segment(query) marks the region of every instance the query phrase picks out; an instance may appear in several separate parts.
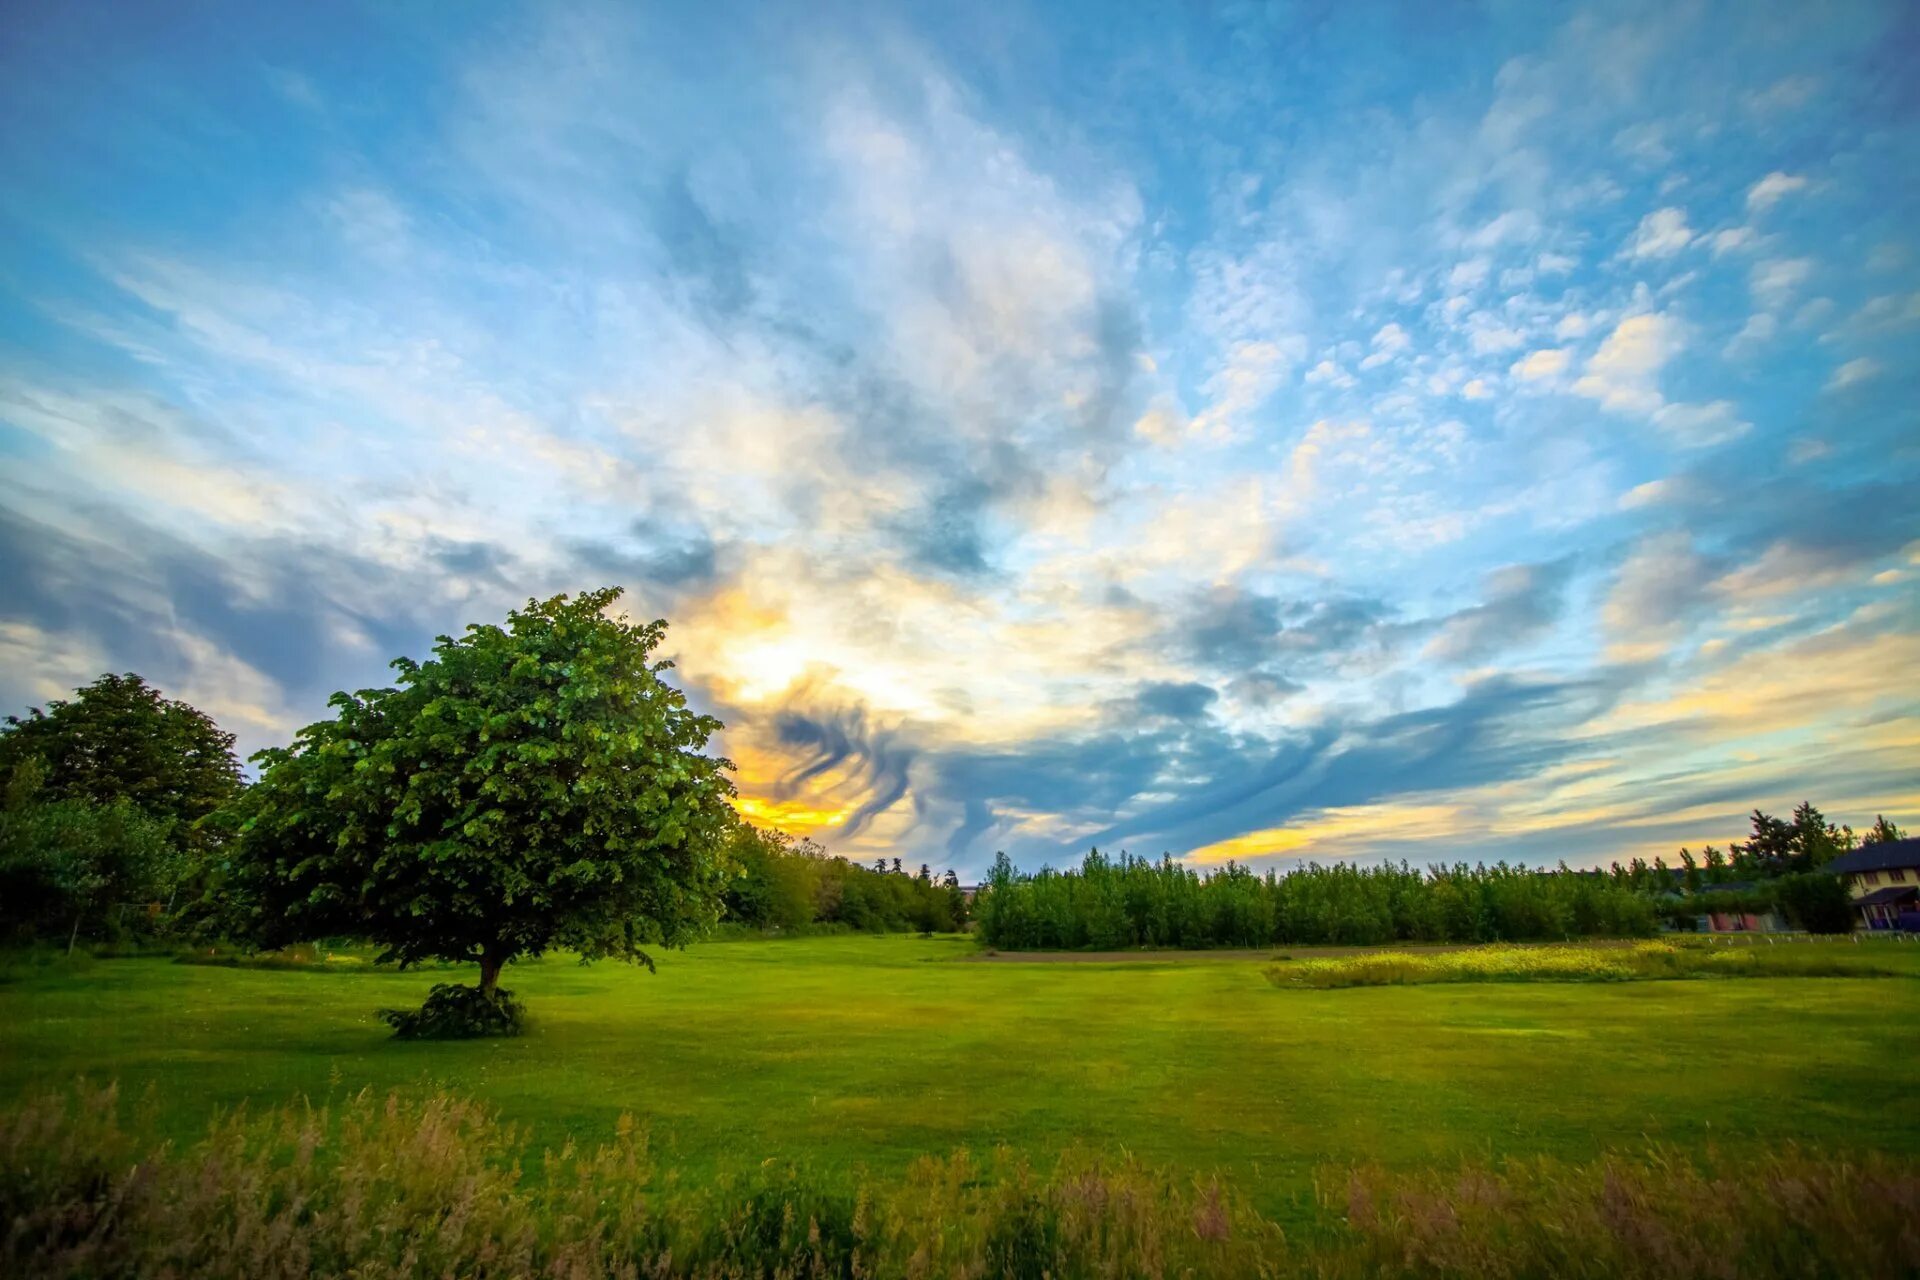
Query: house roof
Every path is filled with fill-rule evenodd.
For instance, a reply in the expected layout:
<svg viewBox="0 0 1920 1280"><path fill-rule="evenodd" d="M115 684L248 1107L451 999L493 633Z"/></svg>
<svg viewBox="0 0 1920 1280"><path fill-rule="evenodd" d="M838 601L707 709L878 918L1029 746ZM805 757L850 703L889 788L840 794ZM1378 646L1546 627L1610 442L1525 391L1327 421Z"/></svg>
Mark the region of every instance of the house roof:
<svg viewBox="0 0 1920 1280"><path fill-rule="evenodd" d="M1920 900L1920 887L1910 886L1889 886L1852 900L1852 905L1856 907L1868 906L1891 905L1910 900Z"/></svg>
<svg viewBox="0 0 1920 1280"><path fill-rule="evenodd" d="M1824 869L1835 874L1843 874L1920 867L1920 836L1898 840L1867 844L1839 856L1827 863Z"/></svg>

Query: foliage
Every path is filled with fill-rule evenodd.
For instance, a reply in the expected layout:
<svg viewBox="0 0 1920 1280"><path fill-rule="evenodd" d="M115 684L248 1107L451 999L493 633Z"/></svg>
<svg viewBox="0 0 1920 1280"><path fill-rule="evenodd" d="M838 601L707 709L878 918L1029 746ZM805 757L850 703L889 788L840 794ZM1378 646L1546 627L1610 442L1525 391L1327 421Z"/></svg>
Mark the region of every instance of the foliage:
<svg viewBox="0 0 1920 1280"><path fill-rule="evenodd" d="M1794 809L1791 821L1783 820L1756 809L1750 819L1751 834L1746 842L1731 842L1727 856L1709 845L1705 851L1707 872L1687 887L1709 889L1716 883L1749 881L1818 871L1837 856L1855 847L1856 839L1851 827L1830 823L1816 806L1804 801ZM1615 878L1647 891L1664 891L1673 887L1670 883L1654 885L1637 859L1625 870L1616 863L1612 868ZM1881 818L1874 829L1883 840L1887 830L1898 830ZM1695 859L1684 847L1679 857L1691 867ZM1870 831L1868 841L1877 837Z"/></svg>
<svg viewBox="0 0 1920 1280"><path fill-rule="evenodd" d="M1883 815L1876 815L1875 823L1860 837L1862 844L1885 843L1905 839L1905 834L1898 826L1891 822Z"/></svg>
<svg viewBox="0 0 1920 1280"><path fill-rule="evenodd" d="M181 1274L242 1280L303 1276L561 1275L572 1277L1235 1277L1305 1275L1323 1277L1749 1277L1910 1274L1920 1266L1920 1237L1911 1228L1920 1171L1908 1160L1822 1156L1791 1149L1725 1162L1656 1148L1580 1164L1543 1160L1395 1172L1375 1166L1321 1170L1307 1223L1285 1233L1219 1179L1171 1176L1133 1160L1070 1152L1044 1170L1006 1154L918 1159L904 1178L861 1182L844 1194L791 1167L696 1182L661 1168L643 1131L624 1116L604 1143L533 1154L522 1136L473 1103L454 1097L356 1094L336 1108L293 1107L227 1117L191 1146L168 1145L123 1122L115 1092L82 1090L37 1098L0 1117L0 1272L109 1278Z"/></svg>
<svg viewBox="0 0 1920 1280"><path fill-rule="evenodd" d="M1572 936L1634 936L1652 933L1657 919L1649 901L1596 875L1538 871L1505 865L1437 867L1422 873L1404 865L1369 868L1313 865L1263 876L1231 863L1209 875L1165 857L1158 864L1123 854L1116 861L1095 850L1075 870L1022 874L1000 854L974 906L977 930L987 945L1002 949L1254 948L1272 945L1375 945L1400 941L1445 942L1562 939Z"/></svg>
<svg viewBox="0 0 1920 1280"><path fill-rule="evenodd" d="M71 948L83 935L91 940L164 932L175 908L193 900L208 840L202 821L241 790L241 774L232 752L233 737L188 703L167 699L136 675L104 675L68 700L56 700L21 717L8 716L0 732L0 788L6 798L0 816L0 930L14 939L62 940Z"/></svg>
<svg viewBox="0 0 1920 1280"><path fill-rule="evenodd" d="M519 1035L524 1027L524 1010L508 989L496 987L490 991L458 984L436 984L420 1010L382 1009L378 1016L395 1028L395 1038L413 1040L455 1040Z"/></svg>
<svg viewBox="0 0 1920 1280"><path fill-rule="evenodd" d="M105 805L126 801L156 819L171 821L182 836L241 790L242 775L233 751L234 738L188 702L166 699L138 675L104 675L68 700L52 700L46 710L31 708L26 717L8 716L0 735L0 786L9 786L16 772L30 760L40 768L42 797L48 801L79 800Z"/></svg>
<svg viewBox="0 0 1920 1280"><path fill-rule="evenodd" d="M8 807L0 811L0 929L15 938L63 939L70 951L83 932L91 939L128 924L125 913L131 907L136 922L158 912L183 874L181 854L169 838L171 823L148 814L125 799L103 804L76 798L43 803L21 797L17 788ZM16 778L32 771L30 763Z"/></svg>
<svg viewBox="0 0 1920 1280"><path fill-rule="evenodd" d="M261 752L262 777L222 817L236 845L224 893L234 904L237 929L267 948L340 933L366 937L384 947L383 961L479 961L482 990L492 993L504 963L563 945L588 958L613 956L651 965L645 945L681 946L715 919L725 874L723 843L733 823L727 761L702 754L719 721L690 711L684 695L659 678L671 663L652 660L666 623L637 624L605 614L620 592L610 589L534 602L510 614L506 627L473 624L460 639L441 636L429 661L396 660L398 687L334 695L335 718L302 729L291 748Z"/></svg>
<svg viewBox="0 0 1920 1280"><path fill-rule="evenodd" d="M1527 947L1499 945L1433 952L1375 951L1345 956L1281 961L1264 970L1270 982L1282 988L1330 988L1448 983L1551 982L1609 982L1709 978L1898 977L1900 972L1877 963L1877 957L1825 947L1677 945L1669 942L1644 942L1628 946L1550 945Z"/></svg>
<svg viewBox="0 0 1920 1280"><path fill-rule="evenodd" d="M838 927L864 932L951 932L966 921L965 898L952 871L936 883L928 867L911 876L897 869L867 868L842 858L829 856L817 844L742 823L737 826L727 846L738 873L724 891L725 920L764 931L791 933Z"/></svg>
<svg viewBox="0 0 1920 1280"><path fill-rule="evenodd" d="M1845 934L1851 932L1854 921L1850 898L1845 885L1834 875L1818 871L1781 877L1771 883L1772 896L1779 908L1796 927L1818 934Z"/></svg>

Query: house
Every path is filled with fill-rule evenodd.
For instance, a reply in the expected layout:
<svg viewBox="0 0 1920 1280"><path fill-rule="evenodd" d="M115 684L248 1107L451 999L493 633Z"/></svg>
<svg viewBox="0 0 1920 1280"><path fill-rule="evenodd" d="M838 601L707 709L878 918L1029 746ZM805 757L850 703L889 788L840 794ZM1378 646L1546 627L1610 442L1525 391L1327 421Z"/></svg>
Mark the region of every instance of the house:
<svg viewBox="0 0 1920 1280"><path fill-rule="evenodd" d="M1825 870L1841 877L1847 886L1859 926L1869 929L1897 929L1920 932L1920 837L1868 844L1839 856L1826 865Z"/></svg>

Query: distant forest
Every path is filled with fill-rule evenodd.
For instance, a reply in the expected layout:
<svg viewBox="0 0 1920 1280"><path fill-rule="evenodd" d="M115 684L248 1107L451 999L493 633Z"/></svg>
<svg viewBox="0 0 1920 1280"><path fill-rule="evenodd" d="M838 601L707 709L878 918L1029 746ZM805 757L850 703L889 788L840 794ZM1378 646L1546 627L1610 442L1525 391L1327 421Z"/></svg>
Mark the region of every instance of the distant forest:
<svg viewBox="0 0 1920 1280"><path fill-rule="evenodd" d="M1406 863L1368 868L1315 864L1262 874L1232 863L1209 874L1167 857L1154 861L1093 850L1075 869L1022 873L1002 853L972 906L976 930L986 944L1003 949L1254 948L1276 945L1374 945L1398 942L1484 942L1646 936L1666 922L1685 927L1707 911L1779 911L1792 925L1815 932L1841 933L1852 927L1845 888L1821 867L1856 844L1901 838L1901 831L1882 816L1858 841L1851 828L1832 824L1808 802L1785 821L1756 810L1749 839L1678 855L1679 867L1636 859L1599 871L1457 864L1417 870Z"/></svg>

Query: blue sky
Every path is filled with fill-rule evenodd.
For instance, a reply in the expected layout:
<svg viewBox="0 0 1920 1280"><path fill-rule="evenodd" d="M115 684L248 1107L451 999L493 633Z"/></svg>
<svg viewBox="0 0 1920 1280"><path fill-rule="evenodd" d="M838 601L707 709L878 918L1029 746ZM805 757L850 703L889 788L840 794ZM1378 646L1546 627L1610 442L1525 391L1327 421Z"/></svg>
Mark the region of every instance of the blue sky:
<svg viewBox="0 0 1920 1280"><path fill-rule="evenodd" d="M1744 811L1812 798L1845 821L1920 820L1920 103L1911 5L1647 5L827 6L34 6L0 32L0 300L0 699L17 708L128 668L209 709L251 749L285 741L336 689L384 682L386 660L536 594L621 583L633 613L669 617L680 679L726 721L746 813L849 853L979 869L1002 847L1030 865L1106 845L1205 861L1482 857L1591 863L1737 835Z"/></svg>

